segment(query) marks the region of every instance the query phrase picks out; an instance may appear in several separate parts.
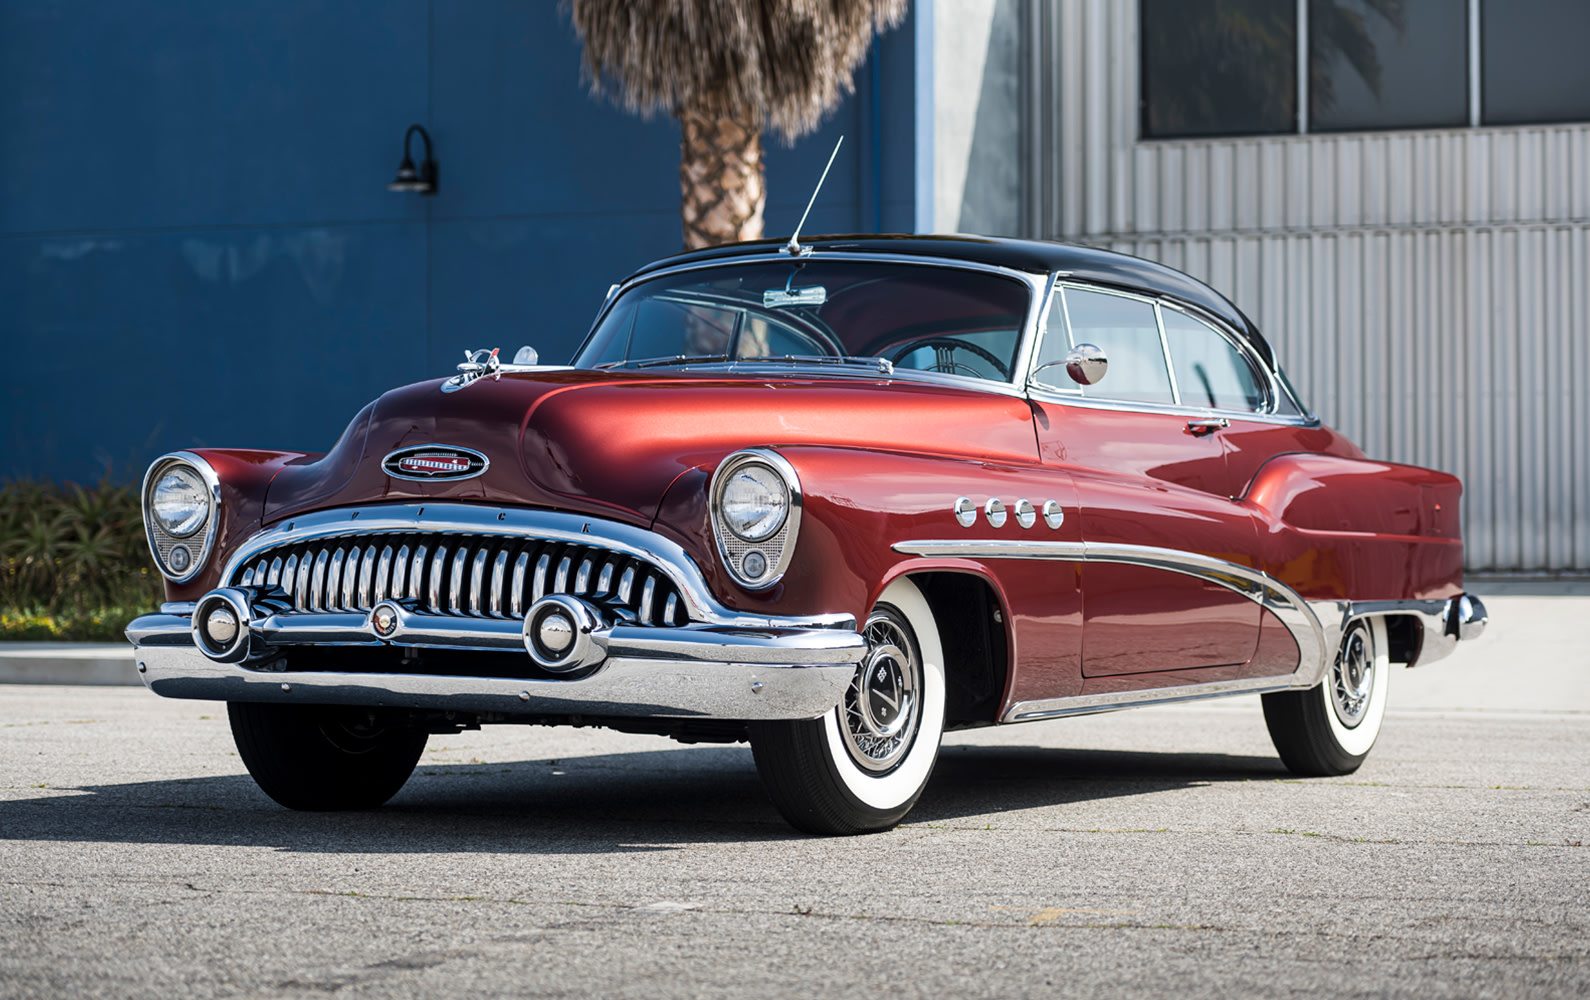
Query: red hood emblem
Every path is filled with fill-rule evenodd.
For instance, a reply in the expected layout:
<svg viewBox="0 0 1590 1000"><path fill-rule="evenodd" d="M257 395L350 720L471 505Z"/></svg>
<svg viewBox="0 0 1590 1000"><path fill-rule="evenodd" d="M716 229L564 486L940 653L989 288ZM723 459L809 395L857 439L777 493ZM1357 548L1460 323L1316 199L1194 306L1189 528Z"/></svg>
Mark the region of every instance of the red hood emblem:
<svg viewBox="0 0 1590 1000"><path fill-rule="evenodd" d="M389 476L402 479L419 480L470 478L482 474L490 464L485 456L472 450L448 446L432 446L408 447L391 453L383 460L383 467Z"/></svg>

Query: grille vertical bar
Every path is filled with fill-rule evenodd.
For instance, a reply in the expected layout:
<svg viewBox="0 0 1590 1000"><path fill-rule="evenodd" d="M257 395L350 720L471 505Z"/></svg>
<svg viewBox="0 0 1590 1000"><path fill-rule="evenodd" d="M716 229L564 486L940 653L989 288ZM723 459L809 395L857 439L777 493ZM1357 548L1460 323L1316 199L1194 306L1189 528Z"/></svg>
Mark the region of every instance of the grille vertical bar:
<svg viewBox="0 0 1590 1000"><path fill-rule="evenodd" d="M577 595L603 608L615 620L650 625L679 625L688 623L683 597L666 577L646 561L597 546L530 538L409 532L341 536L285 546L259 554L236 572L237 583L247 586L277 586L299 612L367 612L382 600L400 600L425 613L500 619L521 619L533 602L551 593Z"/></svg>

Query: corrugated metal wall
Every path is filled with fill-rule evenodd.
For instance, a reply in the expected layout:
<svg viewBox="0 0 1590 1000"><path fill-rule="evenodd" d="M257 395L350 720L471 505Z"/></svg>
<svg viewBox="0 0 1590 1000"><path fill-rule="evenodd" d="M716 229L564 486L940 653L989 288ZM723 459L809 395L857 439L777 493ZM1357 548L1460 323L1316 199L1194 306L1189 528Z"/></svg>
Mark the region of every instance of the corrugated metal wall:
<svg viewBox="0 0 1590 1000"><path fill-rule="evenodd" d="M1029 137L1029 227L1045 237L1096 244L1166 262L1207 281L1233 298L1264 330L1310 406L1374 457L1443 468L1464 478L1467 562L1471 570L1590 573L1590 125L1322 135L1203 141L1137 142L1136 0L1057 0L1032 3L1029 25L1038 44L1030 78L1041 134Z"/></svg>

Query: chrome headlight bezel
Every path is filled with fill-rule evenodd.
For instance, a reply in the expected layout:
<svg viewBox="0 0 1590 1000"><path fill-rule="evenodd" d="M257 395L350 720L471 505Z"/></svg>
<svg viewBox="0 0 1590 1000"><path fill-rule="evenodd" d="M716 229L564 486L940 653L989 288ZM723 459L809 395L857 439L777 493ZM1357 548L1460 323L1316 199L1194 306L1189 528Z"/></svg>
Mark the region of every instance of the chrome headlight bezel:
<svg viewBox="0 0 1590 1000"><path fill-rule="evenodd" d="M765 590L777 584L787 570L792 557L802 512L802 492L795 468L785 459L770 449L754 448L732 453L721 462L712 477L709 488L709 503L713 532L719 555L733 580L740 586L751 591ZM724 493L732 477L746 467L756 467L768 472L782 482L787 499L784 516L778 528L758 538L740 535L730 527L723 508ZM759 559L764 567L760 574L751 573Z"/></svg>
<svg viewBox="0 0 1590 1000"><path fill-rule="evenodd" d="M150 551L158 569L167 580L179 584L190 581L201 573L212 551L219 520L221 502L219 478L208 462L192 452L180 451L161 456L151 464L144 477L140 493L141 510ZM179 536L167 530L154 515L152 507L152 492L164 476L178 467L195 474L203 486L209 509L200 526L184 535ZM189 565L180 570L173 568L173 553L179 548L185 550Z"/></svg>

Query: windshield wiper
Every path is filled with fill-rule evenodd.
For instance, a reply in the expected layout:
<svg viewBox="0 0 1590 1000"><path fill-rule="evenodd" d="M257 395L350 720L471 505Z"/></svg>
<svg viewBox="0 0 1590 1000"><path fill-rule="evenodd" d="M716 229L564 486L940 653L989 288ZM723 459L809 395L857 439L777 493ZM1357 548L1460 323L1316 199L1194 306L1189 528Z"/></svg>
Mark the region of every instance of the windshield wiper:
<svg viewBox="0 0 1590 1000"><path fill-rule="evenodd" d="M704 355L661 357L637 360L628 360L606 363L596 366L598 369L609 370L619 368L643 368L672 365L687 365L703 363L719 363L729 361L727 355Z"/></svg>
<svg viewBox="0 0 1590 1000"><path fill-rule="evenodd" d="M738 358L737 361L743 361L767 363L842 365L856 365L869 367L883 374L893 374L894 364L886 358L875 356L868 357L854 356L808 355L784 355L782 356L759 356Z"/></svg>

